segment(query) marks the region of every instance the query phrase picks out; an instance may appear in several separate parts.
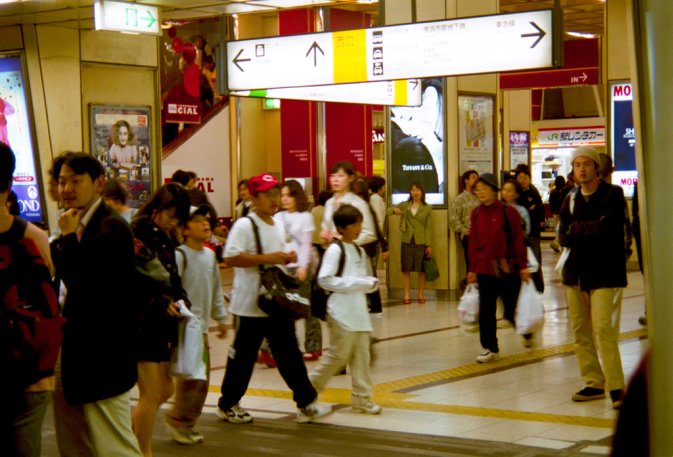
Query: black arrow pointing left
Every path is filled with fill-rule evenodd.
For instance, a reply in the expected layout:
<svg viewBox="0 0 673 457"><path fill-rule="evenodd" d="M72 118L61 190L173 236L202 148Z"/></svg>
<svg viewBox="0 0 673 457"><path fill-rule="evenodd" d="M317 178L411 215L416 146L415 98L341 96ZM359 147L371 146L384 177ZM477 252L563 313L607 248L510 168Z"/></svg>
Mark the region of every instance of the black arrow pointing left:
<svg viewBox="0 0 673 457"><path fill-rule="evenodd" d="M316 41L314 41L312 45L310 47L306 54L306 57L308 57L312 50L314 54L313 56L314 58L314 67L317 66L317 52L320 51L320 53L324 56L325 54Z"/></svg>
<svg viewBox="0 0 673 457"><path fill-rule="evenodd" d="M534 48L542 39L546 34L546 32L539 27L535 22L529 22L532 26L536 28L538 32L535 33L521 34L522 39L523 38L533 37L537 37L537 39L530 47L530 48Z"/></svg>
<svg viewBox="0 0 673 457"><path fill-rule="evenodd" d="M246 59L239 58L244 51L244 49L241 49L234 58L233 61L234 64L238 67L240 71L244 72L244 70L239 64L239 62L246 62L251 60L250 58L246 58Z"/></svg>

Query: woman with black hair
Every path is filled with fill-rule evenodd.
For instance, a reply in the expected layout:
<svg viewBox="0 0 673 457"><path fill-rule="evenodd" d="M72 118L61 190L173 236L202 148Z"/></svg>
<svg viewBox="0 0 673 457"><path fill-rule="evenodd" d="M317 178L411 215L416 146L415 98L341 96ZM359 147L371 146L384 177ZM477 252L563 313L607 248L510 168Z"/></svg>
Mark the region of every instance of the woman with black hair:
<svg viewBox="0 0 673 457"><path fill-rule="evenodd" d="M173 384L169 374L169 368L172 347L177 343L179 315L181 306L189 306L186 293L182 287L175 259L175 249L179 244L177 236L179 227L185 224L189 216L190 203L188 194L182 185L170 182L164 185L141 207L134 217L131 226L134 234L136 252L150 257L156 256L170 275L169 283L146 304L144 313L140 320L137 347L139 399L133 417L133 428L136 435L142 452L145 457L152 455L151 443L156 415L159 408L173 393Z"/></svg>

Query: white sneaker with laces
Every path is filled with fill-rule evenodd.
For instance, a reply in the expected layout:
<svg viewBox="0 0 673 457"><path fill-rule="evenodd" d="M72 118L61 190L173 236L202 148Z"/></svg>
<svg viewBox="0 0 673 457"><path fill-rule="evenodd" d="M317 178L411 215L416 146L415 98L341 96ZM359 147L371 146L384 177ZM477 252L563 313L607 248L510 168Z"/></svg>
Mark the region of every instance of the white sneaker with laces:
<svg viewBox="0 0 673 457"><path fill-rule="evenodd" d="M238 403L231 408L225 411L218 407L216 411L217 417L224 421L232 423L247 423L253 420L252 416L243 408Z"/></svg>
<svg viewBox="0 0 673 457"><path fill-rule="evenodd" d="M381 414L382 410L381 406L377 404L368 398L357 397L353 397L352 404L352 411L367 414Z"/></svg>
<svg viewBox="0 0 673 457"><path fill-rule="evenodd" d="M204 442L204 437L200 432L190 429L182 428L178 428L173 426L168 417L164 417L164 423L169 432L172 440L178 444L187 446L202 443Z"/></svg>
<svg viewBox="0 0 673 457"><path fill-rule="evenodd" d="M480 363L485 363L498 360L499 356L499 354L491 351L487 349L486 348L483 352L476 357L476 361Z"/></svg>
<svg viewBox="0 0 673 457"><path fill-rule="evenodd" d="M324 416L328 415L332 413L332 406L324 404L319 404L316 400L305 407L297 409L297 414L296 421L299 423L306 423L318 418Z"/></svg>

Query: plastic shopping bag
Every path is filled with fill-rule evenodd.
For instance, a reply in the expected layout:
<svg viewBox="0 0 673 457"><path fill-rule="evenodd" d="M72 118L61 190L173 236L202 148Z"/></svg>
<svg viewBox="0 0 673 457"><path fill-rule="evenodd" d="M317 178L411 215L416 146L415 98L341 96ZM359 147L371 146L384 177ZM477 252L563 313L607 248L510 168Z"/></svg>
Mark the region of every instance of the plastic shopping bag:
<svg viewBox="0 0 673 457"><path fill-rule="evenodd" d="M458 314L461 326L463 330L469 333L474 333L479 331L479 302L480 304L478 286L475 284L468 284L460 300L458 308Z"/></svg>
<svg viewBox="0 0 673 457"><path fill-rule="evenodd" d="M536 289L533 281L530 280L522 282L517 303L517 311L515 320L518 333L522 335L533 333L541 329L544 325L544 310L542 302L542 295Z"/></svg>
<svg viewBox="0 0 673 457"><path fill-rule="evenodd" d="M170 371L171 375L175 377L184 379L207 380L206 368L206 364L204 356L204 343L200 320L185 306L181 306L180 311L183 317L180 322L179 327L178 344L173 349Z"/></svg>
<svg viewBox="0 0 673 457"><path fill-rule="evenodd" d="M534 252L531 247L527 247L527 264L528 262L527 268L531 274L538 271L539 269L539 263L536 257Z"/></svg>

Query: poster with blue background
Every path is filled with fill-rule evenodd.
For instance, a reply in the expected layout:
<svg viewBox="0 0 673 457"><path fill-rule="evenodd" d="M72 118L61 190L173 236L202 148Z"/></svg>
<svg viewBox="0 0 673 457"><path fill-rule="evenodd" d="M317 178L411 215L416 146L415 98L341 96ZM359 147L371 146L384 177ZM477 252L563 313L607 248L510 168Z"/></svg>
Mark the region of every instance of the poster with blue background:
<svg viewBox="0 0 673 457"><path fill-rule="evenodd" d="M611 150L615 169L611 183L619 185L624 189L625 196L629 197L633 196L633 188L638 179L635 150L635 132L633 118L633 96L631 83L617 82L611 84L610 92L611 96Z"/></svg>
<svg viewBox="0 0 673 457"><path fill-rule="evenodd" d="M35 152L33 146L30 118L27 101L21 57L17 55L0 55L0 140L11 147L16 157L16 166L12 190L16 193L20 216L29 221L40 224L44 223L40 185L36 170Z"/></svg>

